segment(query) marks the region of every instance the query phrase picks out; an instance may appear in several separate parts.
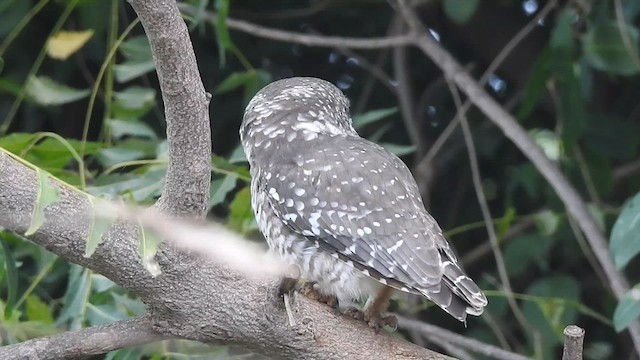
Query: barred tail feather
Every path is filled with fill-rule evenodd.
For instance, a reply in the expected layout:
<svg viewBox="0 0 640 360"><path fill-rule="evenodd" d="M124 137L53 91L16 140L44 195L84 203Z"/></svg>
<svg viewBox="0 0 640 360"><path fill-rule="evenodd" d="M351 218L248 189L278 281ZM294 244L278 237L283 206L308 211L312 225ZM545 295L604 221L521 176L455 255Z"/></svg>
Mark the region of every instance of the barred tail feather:
<svg viewBox="0 0 640 360"><path fill-rule="evenodd" d="M467 314L476 316L481 315L488 302L485 296L475 283L465 274L455 262L447 260L443 262L444 273L441 283L446 286L441 286L439 290L435 291L431 289L420 290L420 292L448 313L460 321L465 322Z"/></svg>

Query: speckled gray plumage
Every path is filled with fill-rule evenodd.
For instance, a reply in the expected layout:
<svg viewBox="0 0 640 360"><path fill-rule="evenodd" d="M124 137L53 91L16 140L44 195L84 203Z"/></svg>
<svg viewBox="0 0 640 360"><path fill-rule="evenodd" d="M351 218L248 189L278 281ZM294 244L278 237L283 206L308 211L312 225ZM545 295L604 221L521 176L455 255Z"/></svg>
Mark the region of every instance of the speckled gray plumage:
<svg viewBox="0 0 640 360"><path fill-rule="evenodd" d="M312 78L289 78L272 83L258 92L248 105L240 131L242 143L251 167L252 183L252 203L259 227L270 246L287 260L300 266L305 279L316 282L320 291L337 297L341 303L374 296L381 286L389 286L407 292L422 294L462 322L467 314L480 315L488 301L472 280L463 273L438 224L425 210L415 181L404 163L382 147L358 136L351 123L348 100L335 86L323 80Z"/></svg>

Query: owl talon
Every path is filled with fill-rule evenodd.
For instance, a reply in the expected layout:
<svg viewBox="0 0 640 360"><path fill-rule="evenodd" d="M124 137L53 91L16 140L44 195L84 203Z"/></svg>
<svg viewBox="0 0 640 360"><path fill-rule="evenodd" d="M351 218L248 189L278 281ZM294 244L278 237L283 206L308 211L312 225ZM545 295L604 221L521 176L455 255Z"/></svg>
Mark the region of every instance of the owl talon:
<svg viewBox="0 0 640 360"><path fill-rule="evenodd" d="M279 297L283 297L284 294L288 294L291 295L299 281L300 277L300 268L296 265L289 265L286 270L280 281L279 285L277 289L277 293Z"/></svg>
<svg viewBox="0 0 640 360"><path fill-rule="evenodd" d="M335 296L322 294L315 288L315 283L311 282L307 282L303 284L299 291L301 294L311 299L328 305L333 308L336 308L338 304L337 298Z"/></svg>
<svg viewBox="0 0 640 360"><path fill-rule="evenodd" d="M391 327L393 332L397 330L397 317L390 315L386 316L375 317L368 320L368 325L373 329L376 334L380 332L380 330L387 326Z"/></svg>
<svg viewBox="0 0 640 360"><path fill-rule="evenodd" d="M356 320L362 321L365 320L365 316L363 311L354 307L349 307L343 311L343 314L352 318Z"/></svg>

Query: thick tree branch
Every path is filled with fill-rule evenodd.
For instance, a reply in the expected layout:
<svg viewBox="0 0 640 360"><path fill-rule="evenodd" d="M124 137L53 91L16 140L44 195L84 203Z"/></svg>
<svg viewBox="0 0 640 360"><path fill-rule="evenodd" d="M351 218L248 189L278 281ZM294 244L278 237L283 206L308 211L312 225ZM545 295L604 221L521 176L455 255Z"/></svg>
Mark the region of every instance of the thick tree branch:
<svg viewBox="0 0 640 360"><path fill-rule="evenodd" d="M163 99L167 126L167 139L169 146L169 161L164 189L161 197L156 206L165 213L175 215L192 215L203 218L206 214L211 177L211 135L208 108L210 95L206 93L201 80L188 30L174 1L162 1L128 0L139 17L147 35L152 51Z"/></svg>
<svg viewBox="0 0 640 360"><path fill-rule="evenodd" d="M65 332L55 335L33 339L17 344L6 346L0 348L0 358L5 360L32 359L56 359L81 358L86 356L99 354L118 349L145 344L170 338L169 336L157 332L153 329L149 318L147 316L129 319L106 325L95 326L74 331Z"/></svg>
<svg viewBox="0 0 640 360"><path fill-rule="evenodd" d="M611 289L619 300L629 289L628 283L621 273L616 270L611 255L608 250L607 241L592 215L588 211L586 205L578 193L561 172L546 156L542 150L533 140L511 114L501 107L464 69L451 54L442 48L440 44L430 37L418 18L407 4L407 0L398 0L402 14L415 33L415 45L419 48L450 78L489 119L501 129L504 133L529 159L545 178L558 195L565 205L569 214L575 218L589 243L610 282ZM640 353L640 323L636 321L628 328L638 353Z"/></svg>

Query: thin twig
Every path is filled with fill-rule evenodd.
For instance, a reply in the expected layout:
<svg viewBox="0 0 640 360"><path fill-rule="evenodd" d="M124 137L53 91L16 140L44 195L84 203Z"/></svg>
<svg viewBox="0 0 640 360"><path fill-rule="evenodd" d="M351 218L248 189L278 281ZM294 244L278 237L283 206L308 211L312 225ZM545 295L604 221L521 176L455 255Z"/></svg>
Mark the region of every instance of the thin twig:
<svg viewBox="0 0 640 360"><path fill-rule="evenodd" d="M539 356L542 352L542 340L541 335L528 321L520 309L513 295L513 290L507 272L504 259L498 241L497 235L492 220L492 216L482 187L482 183L474 141L466 116L462 110L462 102L458 90L448 77L446 78L449 89L459 113L459 117L466 146L472 175L472 181L487 231L495 259L499 277L505 292L508 304L517 320L525 331L532 334L534 341L536 352Z"/></svg>
<svg viewBox="0 0 640 360"><path fill-rule="evenodd" d="M640 159L636 159L613 170L613 175L614 181L619 181L627 177L640 173Z"/></svg>
<svg viewBox="0 0 640 360"><path fill-rule="evenodd" d="M352 107L355 114L363 112L374 88L374 79L373 75L370 75L365 82L355 107ZM375 66L381 69L383 69L389 58L390 48L385 48L380 51L375 61ZM386 35L393 35L398 33L398 29L402 22L401 21L398 16L394 16L387 29Z"/></svg>
<svg viewBox="0 0 640 360"><path fill-rule="evenodd" d="M478 82L483 87L488 80L490 75L494 73L511 53L537 26L541 19L545 18L557 5L557 0L552 0L547 3L534 18L531 19L523 28L518 31L502 49L484 72ZM417 168L426 167L435 157L449 137L452 135L459 122L459 118L457 115L445 129L417 166ZM470 99L466 99L462 107L462 114L466 113L471 105Z"/></svg>
<svg viewBox="0 0 640 360"><path fill-rule="evenodd" d="M413 43L414 36L410 34L378 38L354 38L335 36L318 36L295 32L279 30L274 29L255 24L245 21L228 18L225 23L229 29L241 31L259 37L273 40L310 46L337 48L342 47L346 48L371 50L376 49L393 47L406 46ZM185 3L180 3L179 7L186 15L196 15L197 8ZM215 12L204 12L203 19L214 24L218 21Z"/></svg>
<svg viewBox="0 0 640 360"><path fill-rule="evenodd" d="M444 340L450 343L480 354L488 356L500 360L527 360L530 358L508 351L504 350L492 345L481 342L477 340L466 337L445 329L429 324L407 318L397 314L393 314L397 318L399 327L405 329L418 331L429 337L436 337Z"/></svg>
<svg viewBox="0 0 640 360"><path fill-rule="evenodd" d="M565 339L564 344L562 360L583 360L583 344L585 333L584 329L574 325L568 325L564 330Z"/></svg>
<svg viewBox="0 0 640 360"><path fill-rule="evenodd" d="M622 40L627 54L632 60L637 69L640 69L640 56L639 58L637 52L634 48L633 40L629 36L630 32L627 30L631 27L626 23L623 9L621 0L614 0L614 5L616 17L616 21L620 34Z"/></svg>
<svg viewBox="0 0 640 360"><path fill-rule="evenodd" d="M0 347L0 358L5 360L18 359L46 359L81 358L91 355L102 354L114 350L168 339L176 337L166 334L162 334L154 331L149 317L145 316L116 322L111 324L95 326L74 331L70 331L50 336L33 339L16 344Z"/></svg>
<svg viewBox="0 0 640 360"><path fill-rule="evenodd" d="M400 110L407 134L410 139L412 144L416 147L416 152L420 157L424 148L424 144L421 138L421 133L419 127L414 120L414 98L412 86L411 77L408 72L409 66L408 67L407 51L407 47L397 47L393 50L392 59L394 75L398 84L397 89L397 96ZM407 25L400 23L400 31L404 31Z"/></svg>
<svg viewBox="0 0 640 360"><path fill-rule="evenodd" d="M590 245L609 280L610 285L616 298L620 299L629 289L628 282L621 273L617 271L608 248L608 243L601 230L578 193L557 167L546 156L542 150L531 138L514 117L496 102L463 68L455 58L442 48L440 44L428 36L418 18L406 5L406 0L398 0L405 18L409 21L415 34L415 44L442 69L485 115L501 129L504 133L529 159L545 178L565 205L569 214L577 220ZM640 354L640 322L636 321L629 326L629 331L635 346L636 352Z"/></svg>

